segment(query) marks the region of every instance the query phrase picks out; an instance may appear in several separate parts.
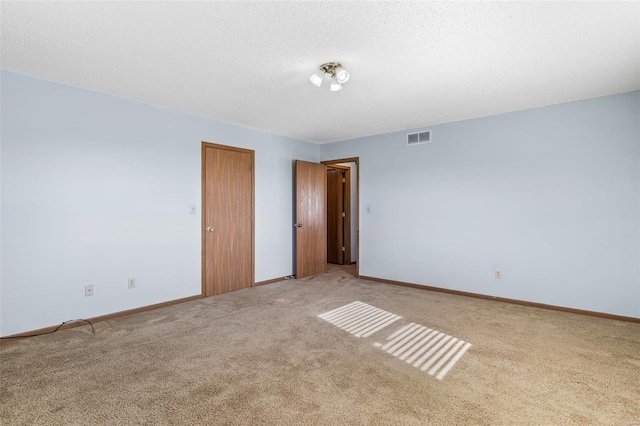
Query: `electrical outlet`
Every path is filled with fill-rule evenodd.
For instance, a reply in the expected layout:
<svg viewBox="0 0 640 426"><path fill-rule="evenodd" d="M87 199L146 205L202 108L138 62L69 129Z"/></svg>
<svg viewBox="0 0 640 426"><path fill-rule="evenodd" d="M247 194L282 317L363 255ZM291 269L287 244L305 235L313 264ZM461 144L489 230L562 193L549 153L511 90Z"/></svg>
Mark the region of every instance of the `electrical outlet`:
<svg viewBox="0 0 640 426"><path fill-rule="evenodd" d="M136 284L136 282L135 278L129 278L128 281L128 288L131 289L135 288Z"/></svg>
<svg viewBox="0 0 640 426"><path fill-rule="evenodd" d="M93 296L94 294L94 288L93 284L87 284L89 285L85 285L85 296Z"/></svg>
<svg viewBox="0 0 640 426"><path fill-rule="evenodd" d="M496 269L494 273L495 280L496 279L502 279L502 271L500 269Z"/></svg>
<svg viewBox="0 0 640 426"><path fill-rule="evenodd" d="M190 208L190 214L196 214L196 205L191 205Z"/></svg>

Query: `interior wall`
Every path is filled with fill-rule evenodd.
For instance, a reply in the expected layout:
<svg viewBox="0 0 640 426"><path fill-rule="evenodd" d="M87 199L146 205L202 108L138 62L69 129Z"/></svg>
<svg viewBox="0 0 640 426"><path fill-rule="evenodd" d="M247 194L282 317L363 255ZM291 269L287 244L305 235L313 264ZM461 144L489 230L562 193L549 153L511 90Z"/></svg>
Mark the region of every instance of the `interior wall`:
<svg viewBox="0 0 640 426"><path fill-rule="evenodd" d="M201 140L255 150L255 281L262 281L292 274L292 159L319 161L317 145L180 112L2 71L1 128L2 151L1 168L1 293L0 334L7 335L58 324L65 320L91 317L201 294ZM94 284L95 296L84 297L84 284ZM131 277L137 278L136 288L129 291L126 280ZM190 214L190 205L196 205L196 214Z"/></svg>
<svg viewBox="0 0 640 426"><path fill-rule="evenodd" d="M321 145L320 160L360 156L360 271L362 275L508 298L640 318L640 91L536 109L428 127L432 132L432 143L407 147L405 131ZM495 269L502 270L502 279L494 279Z"/></svg>

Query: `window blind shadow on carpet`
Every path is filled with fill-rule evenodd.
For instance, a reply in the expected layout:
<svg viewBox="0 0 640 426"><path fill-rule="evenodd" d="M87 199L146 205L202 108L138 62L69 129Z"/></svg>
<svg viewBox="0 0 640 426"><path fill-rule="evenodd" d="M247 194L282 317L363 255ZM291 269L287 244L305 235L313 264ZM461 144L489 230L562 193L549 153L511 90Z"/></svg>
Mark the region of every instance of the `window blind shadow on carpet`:
<svg viewBox="0 0 640 426"><path fill-rule="evenodd" d="M435 377L439 380L443 379L446 375L471 347L470 343L434 329L413 322L405 325L388 336L385 343L374 342L374 345L389 354ZM317 316L356 337L366 338L394 323L402 317L359 301L355 301Z"/></svg>

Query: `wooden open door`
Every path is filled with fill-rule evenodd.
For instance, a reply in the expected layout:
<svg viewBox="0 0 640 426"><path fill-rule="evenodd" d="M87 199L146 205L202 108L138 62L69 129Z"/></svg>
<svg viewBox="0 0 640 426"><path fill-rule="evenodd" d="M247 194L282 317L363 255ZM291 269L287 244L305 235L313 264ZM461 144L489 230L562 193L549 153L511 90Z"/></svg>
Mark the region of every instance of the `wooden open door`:
<svg viewBox="0 0 640 426"><path fill-rule="evenodd" d="M297 160L295 164L296 210L296 221L294 225L296 230L296 279L320 274L326 272L327 246L326 207L326 165Z"/></svg>
<svg viewBox="0 0 640 426"><path fill-rule="evenodd" d="M253 175L254 151L202 142L202 181L203 198L202 217L203 221L202 240L202 294L208 296L253 286L254 280L254 227L253 223L254 205L254 179Z"/></svg>

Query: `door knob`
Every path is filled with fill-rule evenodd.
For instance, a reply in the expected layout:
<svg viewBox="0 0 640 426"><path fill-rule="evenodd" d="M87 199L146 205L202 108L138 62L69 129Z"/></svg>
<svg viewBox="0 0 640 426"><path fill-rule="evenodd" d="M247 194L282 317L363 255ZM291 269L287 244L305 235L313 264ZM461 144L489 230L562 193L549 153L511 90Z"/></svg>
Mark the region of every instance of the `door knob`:
<svg viewBox="0 0 640 426"><path fill-rule="evenodd" d="M213 232L214 228L210 226L206 228L207 232Z"/></svg>
<svg viewBox="0 0 640 426"><path fill-rule="evenodd" d="M303 227L303 225L299 223L297 223L292 226L299 228Z"/></svg>

